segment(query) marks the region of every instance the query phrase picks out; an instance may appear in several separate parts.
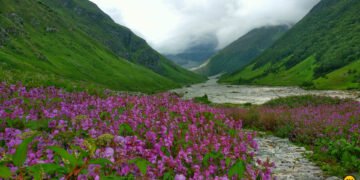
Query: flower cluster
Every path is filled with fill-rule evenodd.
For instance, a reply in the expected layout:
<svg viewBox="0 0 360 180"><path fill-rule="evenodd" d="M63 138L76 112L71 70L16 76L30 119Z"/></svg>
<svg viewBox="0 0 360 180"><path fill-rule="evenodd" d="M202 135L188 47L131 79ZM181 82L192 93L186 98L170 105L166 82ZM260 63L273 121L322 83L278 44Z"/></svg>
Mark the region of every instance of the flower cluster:
<svg viewBox="0 0 360 180"><path fill-rule="evenodd" d="M266 105L252 108L248 110L235 108L227 109L226 113L228 117L239 118L243 119L243 124L245 127L256 128L260 130L273 132L277 136L289 139L294 142L305 145L311 149L313 153L310 158L322 164L322 167L333 175L344 175L355 172L359 172L360 168L360 102L353 100L348 100L332 99L321 97L310 97L315 102L306 101L310 98L308 97L303 97L293 97L285 99L279 99L270 105Z"/></svg>
<svg viewBox="0 0 360 180"><path fill-rule="evenodd" d="M351 101L349 102L345 102L338 104L327 104L312 106L303 106L292 108L284 107L284 106L269 108L263 108L259 109L261 118L265 119L272 116L276 117L278 126L291 126L292 129L290 138L294 138L294 140L309 144L313 144L320 138L327 138L332 140L345 139L349 142L357 142L356 146L360 146L360 102Z"/></svg>
<svg viewBox="0 0 360 180"><path fill-rule="evenodd" d="M254 179L258 177L269 178L271 165L265 162L255 167L253 152L257 147L253 133L242 131L242 125L240 120L228 118L222 110L203 105L196 104L191 101L184 101L175 96L168 94L164 94L152 96L108 96L104 97L92 96L85 93L70 93L54 88L36 88L28 89L20 85L8 85L3 82L0 86L0 117L1 121L0 132L0 160L14 153L16 148L24 138L32 134L38 134L29 147L25 166L44 163L51 163L55 161L54 152L48 149L49 146L57 146L65 149L70 153L77 153L70 148L76 146L93 154L93 158L106 158L114 163L107 168L107 172L102 172L97 165L90 165L79 178L96 178L107 173L119 176L126 176L130 174L138 177L159 178L169 174L176 179L185 179L185 177L196 179L228 179L230 169L240 161L244 163L245 169L243 177L249 179ZM141 159L149 163L145 175L133 161L137 159ZM12 170L16 173L16 168L12 166Z"/></svg>

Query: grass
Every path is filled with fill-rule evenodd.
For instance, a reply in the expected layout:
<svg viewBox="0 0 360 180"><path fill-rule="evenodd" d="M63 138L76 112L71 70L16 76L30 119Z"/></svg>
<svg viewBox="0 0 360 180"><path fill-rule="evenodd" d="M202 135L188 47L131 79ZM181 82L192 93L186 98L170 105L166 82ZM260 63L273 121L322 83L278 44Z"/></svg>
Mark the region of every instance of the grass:
<svg viewBox="0 0 360 180"><path fill-rule="evenodd" d="M313 78L313 72L315 65L315 58L312 56L293 67L289 69L283 69L285 68L279 69L280 70L276 73L272 73L266 76L265 77L254 81L256 83L270 85L276 85L280 86L287 85L297 85L299 86L306 82L311 81Z"/></svg>
<svg viewBox="0 0 360 180"><path fill-rule="evenodd" d="M344 99L329 97L325 96L309 95L305 95L301 96L292 96L274 99L269 101L264 104L264 106L270 107L283 106L291 108L299 107L304 106L309 106L328 105L333 105L340 104L346 102L353 101L350 99Z"/></svg>
<svg viewBox="0 0 360 180"><path fill-rule="evenodd" d="M208 105L213 103L209 100L207 95L205 94L204 96L200 97L196 97L192 100L194 100L194 102L203 104L207 104Z"/></svg>
<svg viewBox="0 0 360 180"><path fill-rule="evenodd" d="M76 81L68 79L52 74L45 74L27 71L12 70L8 70L0 68L0 79L4 82L11 84L16 84L20 83L30 88L39 87L48 87L52 86L54 87L61 88L69 92L74 92L85 91L91 94L98 95L102 94L107 87L103 85L94 83L90 83L85 81Z"/></svg>
<svg viewBox="0 0 360 180"><path fill-rule="evenodd" d="M360 60L358 60L346 66L335 71L330 73L324 77L319 78L314 81L315 86L319 89L360 89Z"/></svg>
<svg viewBox="0 0 360 180"><path fill-rule="evenodd" d="M317 89L324 90L328 89L347 90L354 90L360 89L360 71L357 69L360 69L360 60L354 62L348 65L338 69L324 76L314 79L314 70L316 66L316 60L314 56L312 56L293 67L287 70L281 65L287 62L285 60L274 65L269 64L260 68L253 70L252 71L253 65L247 67L239 73L233 76L223 76L219 82L226 83L249 84L259 85L276 86L299 86L308 89ZM272 68L277 68L276 73L264 73Z"/></svg>
<svg viewBox="0 0 360 180"><path fill-rule="evenodd" d="M249 80L257 77L262 75L270 66L264 66L253 71L254 65L248 65L250 66L246 66L242 71L241 69L240 73L227 74L223 75L220 79L219 82L226 83L235 83L239 84L245 81L245 83L250 83Z"/></svg>
<svg viewBox="0 0 360 180"><path fill-rule="evenodd" d="M253 69L254 65L247 67L242 71L234 76L225 77L221 78L220 82L229 82L231 83L236 81L241 84L251 84L273 86L300 86L307 82L312 81L313 75L313 70L315 66L315 59L313 55L302 62L293 67L289 69L284 68L283 66L291 56L290 56L279 62L276 64L270 64L257 69ZM267 73L272 69L277 69L276 73Z"/></svg>

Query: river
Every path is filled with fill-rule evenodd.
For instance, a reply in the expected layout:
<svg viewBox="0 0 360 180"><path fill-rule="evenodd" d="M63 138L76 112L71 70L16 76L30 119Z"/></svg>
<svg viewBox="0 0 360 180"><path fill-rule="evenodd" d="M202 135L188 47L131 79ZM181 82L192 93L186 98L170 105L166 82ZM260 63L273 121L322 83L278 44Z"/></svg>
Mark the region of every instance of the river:
<svg viewBox="0 0 360 180"><path fill-rule="evenodd" d="M359 100L360 95L360 91L348 91L326 90L305 90L301 88L297 87L275 87L263 86L241 85L233 85L217 84L217 75L209 78L208 82L193 85L188 87L184 87L180 89L171 90L171 92L175 92L179 94L182 94L184 99L191 99L195 97L199 97L206 94L211 102L216 103L225 103L242 104L246 103L257 104L262 104L274 98L290 96L297 95L304 95L309 94L345 98L351 98Z"/></svg>

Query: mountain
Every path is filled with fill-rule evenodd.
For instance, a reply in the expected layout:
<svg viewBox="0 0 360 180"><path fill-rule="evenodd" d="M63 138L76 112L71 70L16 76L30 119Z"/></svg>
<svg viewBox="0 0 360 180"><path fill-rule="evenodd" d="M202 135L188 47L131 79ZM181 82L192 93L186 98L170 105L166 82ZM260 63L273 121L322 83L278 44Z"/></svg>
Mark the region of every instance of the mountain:
<svg viewBox="0 0 360 180"><path fill-rule="evenodd" d="M207 62L206 65L201 68L196 70L198 72L209 76L214 75L221 73L231 73L243 67L248 64L252 60L262 53L263 51L269 47L286 32L290 27L283 25L281 26L268 26L259 28L252 30L229 45L220 51Z"/></svg>
<svg viewBox="0 0 360 180"><path fill-rule="evenodd" d="M360 89L360 18L359 13L360 5L360 1L356 0L322 0L307 15L272 46L261 55L254 62L234 73L223 77L220 81L223 82L239 84L278 85L300 85L312 88L323 89Z"/></svg>
<svg viewBox="0 0 360 180"><path fill-rule="evenodd" d="M77 84L90 84L112 89L150 92L172 88L191 83L200 82L203 78L176 65L151 48L144 40L138 37L127 28L117 24L94 4L87 0L0 0L0 67L5 73L0 73L1 80L8 80L28 82L37 83L42 82L46 84L54 80L54 85L63 84L69 82ZM26 77L22 74L26 74L32 77Z"/></svg>
<svg viewBox="0 0 360 180"><path fill-rule="evenodd" d="M201 43L193 45L182 52L181 53L173 54L166 54L165 56L169 59L185 68L191 68L196 67L200 65L207 60L217 52L216 47L217 49L218 42L216 38L217 37L208 36L202 40L201 39Z"/></svg>

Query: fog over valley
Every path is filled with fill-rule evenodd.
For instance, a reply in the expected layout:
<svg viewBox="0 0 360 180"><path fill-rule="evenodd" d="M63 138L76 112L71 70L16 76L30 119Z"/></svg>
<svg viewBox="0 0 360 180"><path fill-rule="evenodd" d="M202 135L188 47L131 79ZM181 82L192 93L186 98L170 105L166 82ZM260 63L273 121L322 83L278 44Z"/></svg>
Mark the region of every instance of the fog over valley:
<svg viewBox="0 0 360 180"><path fill-rule="evenodd" d="M166 0L154 0L150 1L142 0L91 0L95 3L104 11L110 15L116 22L129 28L138 35L146 40L155 49L164 54L176 54L181 53L191 47L205 44L211 38L216 38L218 42L217 49L221 49L254 28L271 25L294 24L307 14L312 7L320 1L318 0L221 0L174 0L170 1Z"/></svg>

